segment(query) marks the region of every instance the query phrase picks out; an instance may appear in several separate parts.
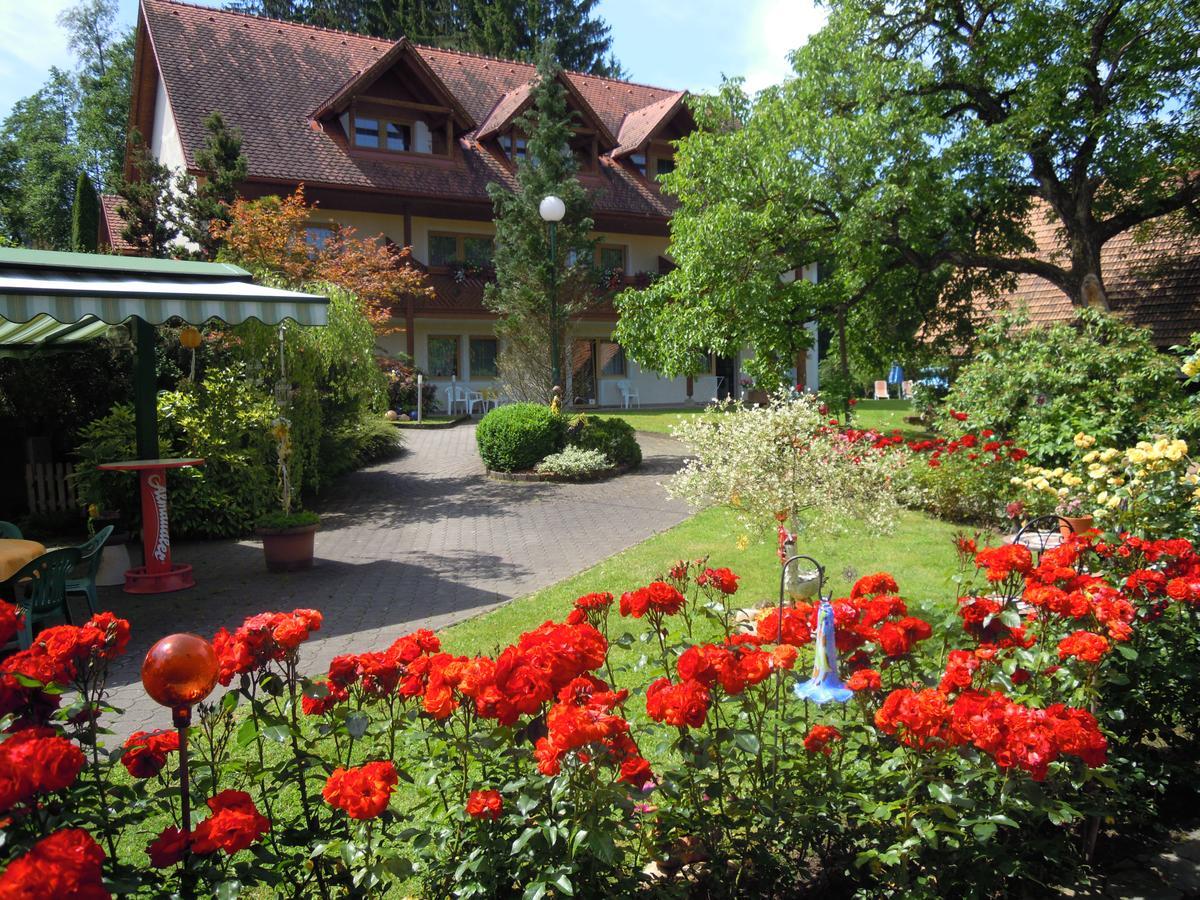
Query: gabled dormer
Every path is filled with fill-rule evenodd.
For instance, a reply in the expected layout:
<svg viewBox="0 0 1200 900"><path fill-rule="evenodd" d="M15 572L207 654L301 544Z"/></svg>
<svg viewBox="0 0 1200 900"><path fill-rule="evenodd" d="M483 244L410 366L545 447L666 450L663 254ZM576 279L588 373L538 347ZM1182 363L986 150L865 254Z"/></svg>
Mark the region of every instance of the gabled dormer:
<svg viewBox="0 0 1200 900"><path fill-rule="evenodd" d="M477 132L476 139L482 143L493 143L508 161L515 163L527 155L526 137L516 124L532 103L536 78L520 85L502 96ZM581 174L595 174L598 170L600 156L613 150L617 145L617 140L565 74L560 72L556 78L566 91L568 109L577 116L569 148L576 158Z"/></svg>
<svg viewBox="0 0 1200 900"><path fill-rule="evenodd" d="M650 105L627 114L621 125L617 147L612 154L614 160L618 160L644 177L653 180L674 170L674 148L672 142L684 137L696 128L696 123L686 103L687 92L678 92Z"/></svg>
<svg viewBox="0 0 1200 900"><path fill-rule="evenodd" d="M406 38L401 38L374 63L353 76L311 114L311 119L317 127L340 133L352 153L386 158L452 158L458 136L473 129L476 123Z"/></svg>

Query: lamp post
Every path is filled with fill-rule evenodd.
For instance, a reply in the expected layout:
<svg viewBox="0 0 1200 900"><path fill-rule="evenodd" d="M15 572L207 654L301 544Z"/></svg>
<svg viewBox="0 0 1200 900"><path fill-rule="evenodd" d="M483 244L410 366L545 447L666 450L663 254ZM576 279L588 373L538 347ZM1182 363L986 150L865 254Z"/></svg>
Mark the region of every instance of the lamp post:
<svg viewBox="0 0 1200 900"><path fill-rule="evenodd" d="M565 216L566 208L564 201L555 195L548 195L540 202L539 213L542 219L548 223L549 231L550 275L550 301L552 388L561 386L560 356L558 341L557 276L556 225Z"/></svg>

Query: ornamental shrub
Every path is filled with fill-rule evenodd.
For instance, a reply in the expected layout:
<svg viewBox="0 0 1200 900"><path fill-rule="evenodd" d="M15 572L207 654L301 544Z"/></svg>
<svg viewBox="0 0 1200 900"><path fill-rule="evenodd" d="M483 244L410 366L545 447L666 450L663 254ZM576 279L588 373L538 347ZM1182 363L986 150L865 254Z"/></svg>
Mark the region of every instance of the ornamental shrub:
<svg viewBox="0 0 1200 900"><path fill-rule="evenodd" d="M602 452L614 465L635 467L641 464L642 454L633 427L627 421L617 418L601 418L581 413L571 418L566 429L566 440L569 445Z"/></svg>
<svg viewBox="0 0 1200 900"><path fill-rule="evenodd" d="M1112 446L1129 446L1183 409L1185 402L1175 361L1156 350L1147 331L1095 310L1083 310L1075 322L1032 328L1027 317L1004 316L982 331L970 362L962 368L943 405L941 425L951 426L950 411L966 412L976 428L987 428L1011 438L1042 463L1055 464L1071 453L1073 435L1083 431Z"/></svg>
<svg viewBox="0 0 1200 900"><path fill-rule="evenodd" d="M561 451L548 456L538 463L536 471L540 474L570 478L586 478L610 472L614 466L612 462L603 452L569 445Z"/></svg>
<svg viewBox="0 0 1200 900"><path fill-rule="evenodd" d="M529 470L546 457L561 450L565 439L565 423L563 417L552 412L548 406L534 403L518 403L499 407L487 413L476 428L477 446L485 466L491 470L507 472Z"/></svg>

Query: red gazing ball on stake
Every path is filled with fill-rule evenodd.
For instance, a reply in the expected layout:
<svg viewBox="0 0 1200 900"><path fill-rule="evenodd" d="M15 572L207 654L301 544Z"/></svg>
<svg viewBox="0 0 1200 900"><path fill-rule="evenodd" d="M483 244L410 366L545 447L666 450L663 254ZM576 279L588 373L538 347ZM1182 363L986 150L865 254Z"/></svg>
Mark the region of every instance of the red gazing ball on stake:
<svg viewBox="0 0 1200 900"><path fill-rule="evenodd" d="M148 652L142 666L142 681L146 691L155 701L173 710L191 706L207 697L215 685L218 677L218 660L213 646L202 637L188 633L177 633L159 640Z"/></svg>

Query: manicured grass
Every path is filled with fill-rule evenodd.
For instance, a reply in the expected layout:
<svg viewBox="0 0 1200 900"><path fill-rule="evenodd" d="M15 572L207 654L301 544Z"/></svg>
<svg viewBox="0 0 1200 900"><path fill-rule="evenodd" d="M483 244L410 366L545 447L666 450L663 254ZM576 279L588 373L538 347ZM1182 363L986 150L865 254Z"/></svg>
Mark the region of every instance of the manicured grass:
<svg viewBox="0 0 1200 900"><path fill-rule="evenodd" d="M897 428L907 437L923 437L927 434L923 428L906 423L904 418L913 415L911 401L903 400L859 400L854 409L852 423L856 428L877 430L883 432L890 432Z"/></svg>
<svg viewBox="0 0 1200 900"><path fill-rule="evenodd" d="M705 408L702 404L691 407L681 408L658 408L636 409L591 413L599 418L617 418L625 420L636 430L668 434L671 432L672 427L684 420L704 413Z"/></svg>
<svg viewBox="0 0 1200 900"><path fill-rule="evenodd" d="M563 620L576 597L595 591L611 591L615 596L659 577L674 561L709 556L711 565L729 567L741 576L738 604L747 607L778 599L779 571L773 536L768 540L753 539L746 550L738 550L735 539L741 532L731 510L716 508L702 511L690 519L557 584L510 603L497 610L452 627L441 633L445 649L458 654L490 653L548 619ZM959 528L921 513L902 512L893 535L873 536L862 526L853 522L841 533L831 533L814 524L800 540L800 550L825 564L835 596L844 596L858 576L884 570L891 572L915 609L946 608L956 597L949 579L957 569L952 537Z"/></svg>

